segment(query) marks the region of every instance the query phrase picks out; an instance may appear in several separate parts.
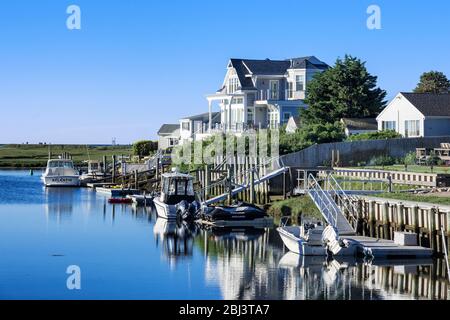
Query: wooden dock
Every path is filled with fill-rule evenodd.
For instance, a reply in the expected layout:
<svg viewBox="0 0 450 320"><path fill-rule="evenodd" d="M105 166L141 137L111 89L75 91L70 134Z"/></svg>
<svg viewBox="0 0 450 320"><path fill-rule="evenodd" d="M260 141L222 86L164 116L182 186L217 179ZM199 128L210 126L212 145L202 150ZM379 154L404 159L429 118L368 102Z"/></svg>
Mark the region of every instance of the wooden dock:
<svg viewBox="0 0 450 320"><path fill-rule="evenodd" d="M376 259L380 258L385 259L408 258L428 258L433 256L433 250L424 247L416 246L404 246L398 245L391 240L373 238L369 237L361 236L346 236L343 238L357 242L360 250L362 254L372 256Z"/></svg>

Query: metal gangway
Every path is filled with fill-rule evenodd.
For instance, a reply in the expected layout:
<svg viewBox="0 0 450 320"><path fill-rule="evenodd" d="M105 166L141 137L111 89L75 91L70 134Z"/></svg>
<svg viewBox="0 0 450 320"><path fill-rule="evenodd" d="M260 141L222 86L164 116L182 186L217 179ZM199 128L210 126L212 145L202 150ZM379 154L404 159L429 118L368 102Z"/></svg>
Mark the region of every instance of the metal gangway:
<svg viewBox="0 0 450 320"><path fill-rule="evenodd" d="M344 209L350 219L356 222L356 217L357 209L354 203L354 197L347 194L341 187L334 177L330 174L324 178L319 180L312 174L310 174L307 179L307 193L321 213L328 224L329 224L335 228L339 235L355 235L356 231L344 214ZM323 188L321 185L322 182Z"/></svg>
<svg viewBox="0 0 450 320"><path fill-rule="evenodd" d="M227 192L209 199L200 199L201 205L207 206L224 201L229 197L233 197L241 193L287 172L290 169L281 164L279 168L272 170L263 176L259 177L258 172L258 167L272 165L276 161L280 161L280 157L270 158L263 163L238 173L238 176L232 177L225 177L221 180L206 187L209 188L219 185L223 185L231 189ZM205 189L205 187L197 191L197 195L201 198ZM217 167L221 167L225 165L227 160L226 159ZM239 184L235 181L243 179L243 183ZM249 178L253 175L254 179Z"/></svg>

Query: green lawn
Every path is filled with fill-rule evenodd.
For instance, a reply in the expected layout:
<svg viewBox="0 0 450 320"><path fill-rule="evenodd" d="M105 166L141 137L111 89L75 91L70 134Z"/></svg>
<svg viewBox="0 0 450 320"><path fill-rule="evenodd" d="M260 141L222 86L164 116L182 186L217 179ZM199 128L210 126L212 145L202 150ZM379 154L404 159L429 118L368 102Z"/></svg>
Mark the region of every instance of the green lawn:
<svg viewBox="0 0 450 320"><path fill-rule="evenodd" d="M442 205L450 205L450 197L430 195L420 195L405 193L384 193L380 194L377 194L373 196L375 197L393 199L400 200L416 202L421 202Z"/></svg>
<svg viewBox="0 0 450 320"><path fill-rule="evenodd" d="M308 196L299 196L301 197L296 197L285 200L282 200L273 202L268 210L268 213L275 218L278 219L285 216L290 216L293 222L296 222L299 214L302 214L302 217L307 218L311 218L322 219L322 215L313 202Z"/></svg>
<svg viewBox="0 0 450 320"><path fill-rule="evenodd" d="M432 171L429 166L409 165L407 171L411 172L424 173L433 173L450 174L450 167L446 166L434 166ZM354 169L382 170L393 171L405 171L405 166L403 165L392 165L390 166L372 166L354 167Z"/></svg>
<svg viewBox="0 0 450 320"><path fill-rule="evenodd" d="M45 167L48 159L48 146L44 145L2 145L0 148L0 167ZM131 146L99 146L73 145L52 145L51 147L52 157L56 157L62 153L67 152L71 154L75 163L80 164L85 160L102 160L103 156L107 156L109 161L111 161L111 155L132 155L132 150Z"/></svg>

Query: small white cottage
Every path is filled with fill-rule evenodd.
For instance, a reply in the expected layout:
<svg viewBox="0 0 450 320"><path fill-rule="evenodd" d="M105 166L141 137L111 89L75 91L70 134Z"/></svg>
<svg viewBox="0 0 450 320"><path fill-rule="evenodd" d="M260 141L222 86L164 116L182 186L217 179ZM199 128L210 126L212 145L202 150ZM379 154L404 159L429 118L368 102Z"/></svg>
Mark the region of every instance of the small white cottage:
<svg viewBox="0 0 450 320"><path fill-rule="evenodd" d="M416 137L445 136L450 135L450 94L407 93L403 92L397 95L380 114L377 118L378 130L394 130L406 137Z"/></svg>

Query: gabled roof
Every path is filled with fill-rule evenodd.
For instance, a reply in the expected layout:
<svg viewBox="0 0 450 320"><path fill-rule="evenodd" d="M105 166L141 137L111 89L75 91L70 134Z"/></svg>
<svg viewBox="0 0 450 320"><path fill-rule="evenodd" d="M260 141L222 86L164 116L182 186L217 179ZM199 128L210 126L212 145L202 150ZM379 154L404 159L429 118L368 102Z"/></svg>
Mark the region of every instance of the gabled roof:
<svg viewBox="0 0 450 320"><path fill-rule="evenodd" d="M231 66L235 69L240 82L242 90L251 90L255 89L251 77L253 75L273 75L284 76L289 69L311 69L326 70L329 66L314 56L310 56L308 57L303 57L284 60L273 60L267 59L263 60L245 59L230 59Z"/></svg>
<svg viewBox="0 0 450 320"><path fill-rule="evenodd" d="M192 116L181 118L181 120L182 120L201 121L205 123L208 123L209 121L209 113L203 113L201 114ZM220 122L220 112L212 112L212 122Z"/></svg>
<svg viewBox="0 0 450 320"><path fill-rule="evenodd" d="M180 128L180 125L178 124L163 124L159 130L157 134L159 135L164 134L170 134L174 132Z"/></svg>
<svg viewBox="0 0 450 320"><path fill-rule="evenodd" d="M420 93L410 93L402 92L401 94L412 104L426 117L450 117L450 94L442 94Z"/></svg>
<svg viewBox="0 0 450 320"><path fill-rule="evenodd" d="M376 130L378 129L377 120L374 118L343 118L342 121L348 130Z"/></svg>

